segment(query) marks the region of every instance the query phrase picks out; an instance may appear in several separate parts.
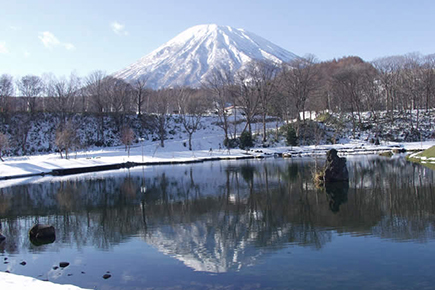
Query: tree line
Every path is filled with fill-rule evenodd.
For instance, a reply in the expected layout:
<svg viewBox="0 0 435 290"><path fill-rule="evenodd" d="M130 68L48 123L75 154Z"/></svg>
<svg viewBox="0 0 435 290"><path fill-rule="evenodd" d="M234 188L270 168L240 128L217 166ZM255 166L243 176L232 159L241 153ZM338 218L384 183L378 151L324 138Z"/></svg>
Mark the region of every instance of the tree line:
<svg viewBox="0 0 435 290"><path fill-rule="evenodd" d="M306 119L305 112L317 112L346 113L351 115L353 130L362 125L362 112L371 112L371 118L375 124L381 110L386 112L392 123L396 112L405 115L414 112L417 119L410 118L411 125L418 130L420 112L434 108L435 100L435 54L424 56L416 53L399 56L388 56L367 63L358 57L346 57L320 63L313 55L295 59L288 63L279 64L263 61L255 61L248 64L233 76L224 70L215 70L201 81L201 86L194 88L170 88L154 90L147 87L147 78L142 78L129 83L121 79L117 79L101 71L95 71L82 78L73 73L67 77L57 77L51 73L40 76L28 75L16 79L6 74L0 75L0 114L2 123L7 124L15 113L24 113L31 119L41 112L48 112L58 115L60 131L66 127L72 116L79 114L93 114L100 117L99 138L104 138L104 116L112 115L120 132L129 132L125 128L129 126L126 116L134 114L140 118L152 116L154 130L163 147L166 136L168 116L175 114L179 117L188 136L190 150L192 134L201 127L201 117L206 114L215 114L220 119L218 123L225 133L225 140L231 140L243 132L252 133L252 122L262 122L263 143L267 140L266 127L267 118L272 117L278 121L290 122L296 120L295 127L298 134ZM244 116L245 124L242 132L237 132L235 124L239 121L227 110L231 105L233 112L237 110ZM128 144L131 138L123 137Z"/></svg>

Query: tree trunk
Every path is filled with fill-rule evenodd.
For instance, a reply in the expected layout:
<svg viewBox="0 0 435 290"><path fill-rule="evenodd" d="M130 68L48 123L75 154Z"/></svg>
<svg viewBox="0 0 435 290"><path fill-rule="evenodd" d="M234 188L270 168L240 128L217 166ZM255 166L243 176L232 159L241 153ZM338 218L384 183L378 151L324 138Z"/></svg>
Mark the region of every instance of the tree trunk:
<svg viewBox="0 0 435 290"><path fill-rule="evenodd" d="M266 142L266 138L267 140L266 135L266 115L264 112L262 117L263 121L263 143Z"/></svg>

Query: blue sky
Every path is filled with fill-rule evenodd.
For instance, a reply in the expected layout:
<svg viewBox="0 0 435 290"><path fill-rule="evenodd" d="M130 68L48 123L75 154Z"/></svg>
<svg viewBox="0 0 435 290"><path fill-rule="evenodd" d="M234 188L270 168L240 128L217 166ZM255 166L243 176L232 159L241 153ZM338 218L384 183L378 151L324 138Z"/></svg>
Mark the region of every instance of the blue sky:
<svg viewBox="0 0 435 290"><path fill-rule="evenodd" d="M195 25L212 23L242 28L261 36L298 55L311 53L324 60L351 55L357 55L368 61L378 57L416 52L427 54L435 53L435 1L347 0L331 0L327 1L233 0L206 1L192 0L162 0L154 1L140 0L108 1L86 0L0 0L0 74L7 73L16 77L31 74L41 75L46 72L51 72L58 76L68 75L74 70L82 77L94 70L103 70L110 74L125 67L158 47L184 30Z"/></svg>

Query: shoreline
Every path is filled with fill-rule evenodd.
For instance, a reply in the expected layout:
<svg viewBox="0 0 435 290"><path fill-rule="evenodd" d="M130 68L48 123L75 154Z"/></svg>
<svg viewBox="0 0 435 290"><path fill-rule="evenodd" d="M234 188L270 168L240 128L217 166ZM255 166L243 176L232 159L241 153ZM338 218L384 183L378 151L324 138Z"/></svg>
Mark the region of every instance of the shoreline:
<svg viewBox="0 0 435 290"><path fill-rule="evenodd" d="M68 159L61 159L58 154L50 154L11 158L0 164L0 181L43 176L49 175L54 176L61 176L103 171L142 166L171 165L197 163L212 161L254 159L258 159L274 157L294 158L324 155L329 149L335 148L341 156L381 154L386 152L397 153L407 153L425 150L435 144L435 140L431 141L395 144L376 145L361 143L292 147L254 148L249 151L239 149L212 151L205 150L193 151L177 151L171 148L164 152L159 152L158 156L143 155L143 149L139 147L132 148L129 158L125 156L125 152L118 147L106 148L102 150L97 150L75 153L75 157ZM6 172L11 173L5 176Z"/></svg>

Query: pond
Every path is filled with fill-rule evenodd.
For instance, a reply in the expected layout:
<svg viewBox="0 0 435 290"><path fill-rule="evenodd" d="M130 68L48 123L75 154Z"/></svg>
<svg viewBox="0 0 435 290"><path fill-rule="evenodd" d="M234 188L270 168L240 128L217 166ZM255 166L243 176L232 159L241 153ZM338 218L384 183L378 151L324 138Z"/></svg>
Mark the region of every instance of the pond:
<svg viewBox="0 0 435 290"><path fill-rule="evenodd" d="M317 189L311 180L315 168L323 165L325 159L277 159L212 162L197 164L147 167L72 176L35 178L10 186L0 185L0 223L6 240L0 244L0 270L63 284L73 284L84 288L107 289L396 289L433 289L435 285L435 231L435 172L401 158L390 159L371 156L347 158L350 182L325 189ZM28 231L35 222L51 224L56 228L56 242L38 246L29 241ZM59 267L60 262L69 262L68 267ZM103 280L105 273L112 277Z"/></svg>

